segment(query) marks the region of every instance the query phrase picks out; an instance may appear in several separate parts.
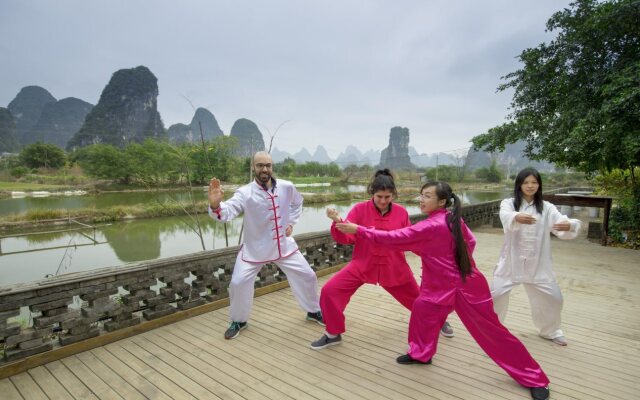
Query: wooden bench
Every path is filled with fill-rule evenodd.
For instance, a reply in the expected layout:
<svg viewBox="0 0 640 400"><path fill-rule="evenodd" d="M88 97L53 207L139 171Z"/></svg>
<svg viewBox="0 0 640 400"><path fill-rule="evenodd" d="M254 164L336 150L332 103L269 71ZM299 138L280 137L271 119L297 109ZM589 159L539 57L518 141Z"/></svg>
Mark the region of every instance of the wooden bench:
<svg viewBox="0 0 640 400"><path fill-rule="evenodd" d="M602 232L601 240L603 246L606 246L608 235L608 228L609 216L612 204L613 197L607 196L595 196L580 194L543 194L543 199L552 203L557 206L562 205L572 206L591 207L604 208Z"/></svg>

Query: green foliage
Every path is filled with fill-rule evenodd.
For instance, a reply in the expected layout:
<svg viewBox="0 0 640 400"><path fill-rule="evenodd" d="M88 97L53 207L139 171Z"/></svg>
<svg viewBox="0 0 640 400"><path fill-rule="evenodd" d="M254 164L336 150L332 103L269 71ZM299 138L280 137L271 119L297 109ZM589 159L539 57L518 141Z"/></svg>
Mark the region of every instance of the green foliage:
<svg viewBox="0 0 640 400"><path fill-rule="evenodd" d="M89 176L100 179L107 179L117 181L121 183L129 183L132 175L128 158L126 153L112 145L104 144L95 144L81 149L72 154L71 158L73 162L77 162Z"/></svg>
<svg viewBox="0 0 640 400"><path fill-rule="evenodd" d="M501 150L509 143L522 139L528 142L524 154L533 159L546 160L588 173L621 169L632 169L640 164L640 32L637 25L640 18L640 3L636 0L616 0L604 2L593 0L577 0L567 8L554 14L547 23L547 30L559 33L554 40L523 51L518 58L525 65L520 69L505 76L506 83L499 86L499 91L514 90L509 121L473 139L474 146L490 151Z"/></svg>
<svg viewBox="0 0 640 400"><path fill-rule="evenodd" d="M498 169L496 159L494 158L491 163L489 167L483 167L476 169L474 173L477 178L485 182L492 183L498 183L502 181L503 177L503 173Z"/></svg>
<svg viewBox="0 0 640 400"><path fill-rule="evenodd" d="M429 180L435 180L449 182L459 182L460 171L459 167L452 165L440 165L437 167L429 167L425 168L425 174Z"/></svg>
<svg viewBox="0 0 640 400"><path fill-rule="evenodd" d="M64 151L56 145L39 142L24 147L19 156L21 163L25 166L32 169L44 167L45 168L59 168L65 165L66 161L66 155Z"/></svg>
<svg viewBox="0 0 640 400"><path fill-rule="evenodd" d="M15 178L19 178L24 176L30 172L30 169L24 166L16 166L11 169L10 174L10 175Z"/></svg>
<svg viewBox="0 0 640 400"><path fill-rule="evenodd" d="M246 182L249 171L248 165L244 168L243 159L237 159L232 155L237 146L237 139L225 136L220 136L209 142L205 142L206 153L201 145L183 145L182 149L188 153L188 165L189 175L192 183L203 184L207 184L212 177L216 177L224 181L229 181L236 177L244 175Z"/></svg>
<svg viewBox="0 0 640 400"><path fill-rule="evenodd" d="M148 139L141 144L131 143L124 149L125 157L128 161L129 170L131 174L137 181L147 185L156 186L167 180L175 180L179 172L181 163L179 154L176 149L167 143Z"/></svg>
<svg viewBox="0 0 640 400"><path fill-rule="evenodd" d="M337 177L341 176L342 172L340 168L336 163L324 164L317 162L308 162L301 164L297 164L292 158L287 158L281 163L274 164L274 171L278 176L287 177L300 177L304 176L327 177Z"/></svg>
<svg viewBox="0 0 640 400"><path fill-rule="evenodd" d="M614 170L596 177L595 184L599 191L615 196L615 205L611 211L609 222L609 235L616 242L632 248L640 248L640 184L632 180L632 176L640 174L640 168L636 168L633 175L629 171L621 170Z"/></svg>
<svg viewBox="0 0 640 400"><path fill-rule="evenodd" d="M280 176L288 177L293 176L296 170L297 164L295 160L289 157L287 157L284 161L280 163L276 163L274 166L274 173Z"/></svg>

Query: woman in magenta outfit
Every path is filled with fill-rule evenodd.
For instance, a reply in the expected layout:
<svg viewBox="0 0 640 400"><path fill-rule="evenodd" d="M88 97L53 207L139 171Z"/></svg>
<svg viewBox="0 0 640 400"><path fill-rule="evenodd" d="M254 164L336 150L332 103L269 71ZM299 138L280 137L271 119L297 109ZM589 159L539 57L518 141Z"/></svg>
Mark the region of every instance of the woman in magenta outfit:
<svg viewBox="0 0 640 400"><path fill-rule="evenodd" d="M401 304L410 311L419 293L419 288L402 251L392 250L357 239L354 235L342 233L336 229L336 222L342 222L336 210L327 208L327 215L334 220L331 227L331 234L337 243L355 245L350 263L330 279L322 288L320 299L320 305L326 328L325 334L319 339L311 344L311 348L317 350L341 343L341 334L346 331L344 311L354 293L364 284L379 284ZM347 220L363 225L386 231L411 226L407 210L400 205L392 203L397 194L393 177L388 169L377 171L368 188L371 200L356 204L348 214ZM454 336L450 325L446 324L442 328L442 334L449 337Z"/></svg>
<svg viewBox="0 0 640 400"><path fill-rule="evenodd" d="M493 309L493 304L488 284L485 278L476 267L472 255L476 242L472 233L460 218L462 211L460 199L452 193L451 187L446 182L430 182L421 187L420 210L430 216L412 226L391 231L384 231L347 222L336 224L336 228L344 233L355 233L358 241L368 241L375 245L386 246L395 250L412 251L422 258L422 279L420 293L413 306L409 326L409 352L397 358L399 364L429 364L436 353L439 329L450 312L455 311L472 336L484 351L518 383L529 388L533 399L547 399L549 395L548 385L549 381L541 368L528 352L522 343L502 325ZM453 204L452 211L446 210Z"/></svg>

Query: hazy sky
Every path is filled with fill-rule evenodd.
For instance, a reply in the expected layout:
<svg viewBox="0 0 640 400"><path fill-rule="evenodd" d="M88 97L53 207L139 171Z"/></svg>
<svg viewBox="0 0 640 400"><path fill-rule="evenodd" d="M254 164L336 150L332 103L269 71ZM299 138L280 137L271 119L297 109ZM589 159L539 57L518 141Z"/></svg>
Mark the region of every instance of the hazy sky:
<svg viewBox="0 0 640 400"><path fill-rule="evenodd" d="M410 128L410 144L423 154L469 147L469 138L505 121L512 93L495 93L501 76L520 68L516 58L522 50L551 39L544 26L550 16L570 3L564 0L437 0L338 0L173 1L111 0L0 0L0 107L6 107L24 85L41 85L57 98L76 97L95 104L112 74L119 69L146 65L159 80L159 110L167 128L176 122L189 123L194 113L185 96L196 106L210 109L227 135L236 118L249 118L259 126L266 139L283 121L290 120L277 133L273 146L293 153L305 146L311 153L321 143L334 158L350 143L363 151L387 147L390 128L398 126Z"/></svg>

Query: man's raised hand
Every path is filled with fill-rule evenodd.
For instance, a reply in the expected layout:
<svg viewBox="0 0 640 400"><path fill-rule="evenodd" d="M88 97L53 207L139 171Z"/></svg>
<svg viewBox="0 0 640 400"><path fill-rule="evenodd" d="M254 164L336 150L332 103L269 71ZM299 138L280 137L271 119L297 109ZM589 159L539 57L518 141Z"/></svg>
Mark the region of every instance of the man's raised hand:
<svg viewBox="0 0 640 400"><path fill-rule="evenodd" d="M222 201L224 192L221 188L220 181L214 177L210 181L208 192L208 196L209 204L212 209L217 209Z"/></svg>

